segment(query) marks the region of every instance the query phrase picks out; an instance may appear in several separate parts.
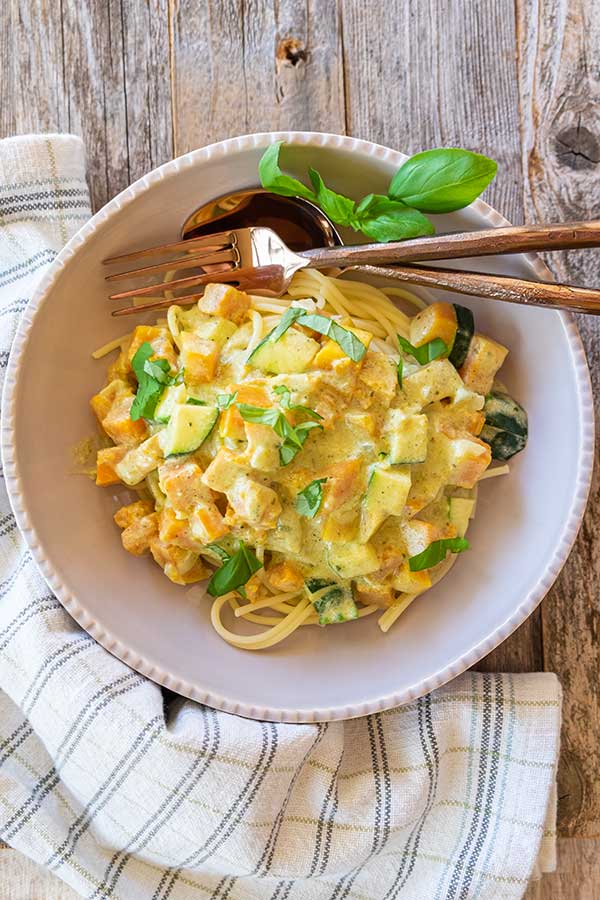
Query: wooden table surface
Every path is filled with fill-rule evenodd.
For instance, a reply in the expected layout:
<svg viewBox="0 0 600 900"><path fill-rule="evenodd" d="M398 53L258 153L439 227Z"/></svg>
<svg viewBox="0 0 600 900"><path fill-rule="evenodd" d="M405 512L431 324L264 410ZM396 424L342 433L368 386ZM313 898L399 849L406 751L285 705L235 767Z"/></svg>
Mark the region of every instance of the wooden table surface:
<svg viewBox="0 0 600 900"><path fill-rule="evenodd" d="M0 0L0 136L39 131L72 131L86 141L94 209L148 170L179 154L223 138L255 131L289 129L346 133L410 152L442 145L468 147L499 160L499 174L485 197L514 223L598 217L600 206L600 27L593 0L101 0ZM590 503L575 549L552 591L527 622L482 663L487 670L557 671L564 689L564 726L559 780L560 874L530 889L530 898L600 897L600 871L594 868L600 837L600 492L597 466ZM546 260L560 281L600 286L600 250L558 254ZM600 321L578 320L595 384L596 407L600 396ZM0 897L13 897L0 876Z"/></svg>

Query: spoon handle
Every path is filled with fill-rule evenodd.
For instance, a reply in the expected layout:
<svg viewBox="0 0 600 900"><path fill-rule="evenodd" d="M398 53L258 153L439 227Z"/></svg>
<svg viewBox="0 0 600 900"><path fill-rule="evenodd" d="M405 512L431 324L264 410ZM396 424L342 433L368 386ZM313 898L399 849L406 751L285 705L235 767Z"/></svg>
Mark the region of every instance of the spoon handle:
<svg viewBox="0 0 600 900"><path fill-rule="evenodd" d="M350 267L371 275L394 279L410 284L419 285L518 304L555 309L562 309L596 315L600 315L600 290L582 288L551 282L539 282L523 280L518 278L442 268L423 268L415 266L381 267L366 265Z"/></svg>
<svg viewBox="0 0 600 900"><path fill-rule="evenodd" d="M595 221L540 225L506 226L478 231L428 236L400 242L369 244L312 249L297 254L311 261L310 265L316 268L360 264L376 265L428 260L447 259L537 251L600 247L600 219Z"/></svg>

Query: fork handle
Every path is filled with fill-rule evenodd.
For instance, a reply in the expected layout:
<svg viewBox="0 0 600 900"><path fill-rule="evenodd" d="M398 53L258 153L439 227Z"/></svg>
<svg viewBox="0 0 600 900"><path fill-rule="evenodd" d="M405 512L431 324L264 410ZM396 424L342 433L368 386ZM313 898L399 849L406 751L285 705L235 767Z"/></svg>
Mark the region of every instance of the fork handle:
<svg viewBox="0 0 600 900"><path fill-rule="evenodd" d="M411 266L385 267L361 266L352 267L362 272L376 276L394 279L410 284L419 285L497 300L533 306L567 310L595 315L600 315L600 290L581 288L553 282L535 282L512 277L434 267L430 268Z"/></svg>
<svg viewBox="0 0 600 900"><path fill-rule="evenodd" d="M453 233L424 237L398 242L322 248L303 251L297 255L309 259L309 264L315 268L361 264L377 265L426 260L449 259L534 251L600 247L600 220L593 221L542 225L506 226L478 231Z"/></svg>

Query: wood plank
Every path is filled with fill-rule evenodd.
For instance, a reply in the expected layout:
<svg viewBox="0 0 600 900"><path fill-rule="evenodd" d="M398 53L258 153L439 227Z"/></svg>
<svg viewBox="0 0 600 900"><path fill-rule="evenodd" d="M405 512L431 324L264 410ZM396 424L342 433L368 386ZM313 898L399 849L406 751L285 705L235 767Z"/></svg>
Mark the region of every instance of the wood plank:
<svg viewBox="0 0 600 900"><path fill-rule="evenodd" d="M600 204L600 83L597 73L597 61L600 54L600 32L589 0L549 0L542 4L518 0L518 60L520 77L526 216L529 221L570 220L597 217ZM600 469L597 456L594 482L584 524L569 561L543 607L544 668L558 672L564 691L563 758L559 782L559 821L563 833L596 836L600 834L600 758L595 750L600 744L600 657L597 638L600 628ZM555 254L546 260L559 279L588 286L600 283L600 250ZM600 415L600 322L579 316L579 325L586 348L595 390L596 415Z"/></svg>
<svg viewBox="0 0 600 900"><path fill-rule="evenodd" d="M517 74L514 50L516 40L513 0L455 0L451 5L441 0L398 0L381 5L348 0L343 4L343 33L348 132L356 136L374 140L410 153L436 146L460 146L486 153L498 161L501 173L484 197L517 224L523 221L523 200L518 112ZM476 667L480 669L508 671L536 670L542 667L540 615L538 610L514 634Z"/></svg>
<svg viewBox="0 0 600 900"><path fill-rule="evenodd" d="M555 873L546 874L539 880L531 882L523 900L600 900L600 844L598 840L575 839L564 838L557 841L557 869Z"/></svg>
<svg viewBox="0 0 600 900"><path fill-rule="evenodd" d="M255 131L285 129L344 132L344 104L342 58L336 0L321 0L314 13L308 1L286 0L271 2L232 0L209 0L201 4L193 0L171 0L172 42L176 153L181 153L217 140Z"/></svg>

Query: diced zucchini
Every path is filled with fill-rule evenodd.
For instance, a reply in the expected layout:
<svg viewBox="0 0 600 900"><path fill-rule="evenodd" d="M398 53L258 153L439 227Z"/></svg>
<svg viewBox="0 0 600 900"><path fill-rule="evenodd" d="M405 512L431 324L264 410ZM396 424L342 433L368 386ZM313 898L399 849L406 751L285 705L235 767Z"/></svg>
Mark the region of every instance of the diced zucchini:
<svg viewBox="0 0 600 900"><path fill-rule="evenodd" d="M185 403L187 393L184 384L168 386L163 392L160 400L156 407L154 419L159 421L168 420L172 414L173 410L176 405Z"/></svg>
<svg viewBox="0 0 600 900"><path fill-rule="evenodd" d="M377 464L373 467L362 509L359 536L360 541L365 544L389 515L399 516L403 513L411 484L411 477L408 469L400 470L391 470L384 465Z"/></svg>
<svg viewBox="0 0 600 900"><path fill-rule="evenodd" d="M352 578L362 575L368 575L380 568L378 556L373 546L368 543L349 542L344 544L338 543L328 548L328 564L335 574L343 578Z"/></svg>
<svg viewBox="0 0 600 900"><path fill-rule="evenodd" d="M412 464L424 462L427 456L428 442L428 421L427 416L420 414L407 414L399 409L388 410L384 426L384 432L387 438L389 449L389 462L393 465Z"/></svg>
<svg viewBox="0 0 600 900"><path fill-rule="evenodd" d="M318 594L317 599L312 600L315 609L319 616L319 624L324 625L343 622L358 618L358 611L351 592L348 588L336 583L329 582L323 579L309 579L306 583L307 588L311 594Z"/></svg>
<svg viewBox="0 0 600 900"><path fill-rule="evenodd" d="M200 322L193 327L193 332L205 339L214 341L221 348L237 330L237 325L228 319L217 317L213 317L207 316L207 321Z"/></svg>
<svg viewBox="0 0 600 900"><path fill-rule="evenodd" d="M210 434L217 420L219 412L215 407L183 404L176 406L173 411L168 425L160 435L162 448L165 456L190 453L198 449Z"/></svg>
<svg viewBox="0 0 600 900"><path fill-rule="evenodd" d="M300 553L302 546L302 523L299 515L294 509L285 505L274 528L267 533L265 539L265 547L270 550L278 551L282 553L296 554Z"/></svg>
<svg viewBox="0 0 600 900"><path fill-rule="evenodd" d="M480 437L490 445L493 459L507 460L526 447L528 432L528 423L527 414L521 405L506 393L495 391L487 395L484 410L486 422Z"/></svg>
<svg viewBox="0 0 600 900"><path fill-rule="evenodd" d="M470 518L475 504L474 500L461 497L453 497L449 497L449 517L450 521L455 528L459 537L464 537L467 530Z"/></svg>
<svg viewBox="0 0 600 900"><path fill-rule="evenodd" d="M456 393L463 385L461 378L452 364L446 359L436 359L403 379L403 389L410 403L423 407L444 398L454 397Z"/></svg>
<svg viewBox="0 0 600 900"><path fill-rule="evenodd" d="M137 484L152 471L158 467L163 457L163 452L160 440L160 434L156 434L146 440L138 446L128 451L121 461L113 467L118 476L125 484L132 486Z"/></svg>
<svg viewBox="0 0 600 900"><path fill-rule="evenodd" d="M436 339L441 339L449 349L453 346L457 330L457 317L454 307L449 303L441 301L430 304L419 312L410 322L410 342L417 348Z"/></svg>
<svg viewBox="0 0 600 900"><path fill-rule="evenodd" d="M296 373L304 372L312 361L321 346L316 341L294 328L290 328L277 340L267 340L260 344L250 355L248 359L248 364L267 373L279 374Z"/></svg>
<svg viewBox="0 0 600 900"><path fill-rule="evenodd" d="M474 332L474 320L473 313L467 308L457 304L453 304L456 315L457 327L456 335L454 341L449 357L450 362L458 369L465 361Z"/></svg>

